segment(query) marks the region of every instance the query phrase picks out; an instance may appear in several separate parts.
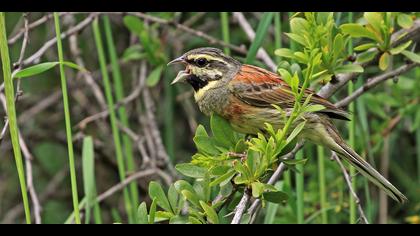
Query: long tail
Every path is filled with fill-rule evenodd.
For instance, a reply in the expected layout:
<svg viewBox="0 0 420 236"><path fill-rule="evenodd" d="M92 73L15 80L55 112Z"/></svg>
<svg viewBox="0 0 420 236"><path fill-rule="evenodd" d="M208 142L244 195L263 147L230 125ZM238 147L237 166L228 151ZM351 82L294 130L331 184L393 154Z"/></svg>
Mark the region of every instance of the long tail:
<svg viewBox="0 0 420 236"><path fill-rule="evenodd" d="M361 157L349 146L348 146L340 136L337 130L329 120L323 120L322 124L318 124L315 129L312 129L312 134L316 129L316 133L322 136L314 139L314 135L310 135L305 138L309 139L309 140L327 147L328 148L337 153L340 157L344 159L357 169L360 173L366 177L376 185L383 190L392 198L397 201L401 203L408 201L408 199L394 186L384 177L377 171L367 162Z"/></svg>

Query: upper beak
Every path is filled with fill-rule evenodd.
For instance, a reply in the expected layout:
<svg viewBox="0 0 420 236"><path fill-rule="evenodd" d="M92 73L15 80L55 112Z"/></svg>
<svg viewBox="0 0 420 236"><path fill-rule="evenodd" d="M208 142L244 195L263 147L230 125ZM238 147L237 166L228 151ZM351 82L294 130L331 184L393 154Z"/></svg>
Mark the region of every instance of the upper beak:
<svg viewBox="0 0 420 236"><path fill-rule="evenodd" d="M167 64L167 66L172 65L178 63L185 62L185 58L186 57L183 56L179 57L171 61Z"/></svg>

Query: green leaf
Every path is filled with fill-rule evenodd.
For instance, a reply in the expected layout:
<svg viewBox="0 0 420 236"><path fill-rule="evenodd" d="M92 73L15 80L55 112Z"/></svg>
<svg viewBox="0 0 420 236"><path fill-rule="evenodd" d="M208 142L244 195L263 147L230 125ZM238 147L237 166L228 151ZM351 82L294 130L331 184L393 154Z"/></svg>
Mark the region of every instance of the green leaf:
<svg viewBox="0 0 420 236"><path fill-rule="evenodd" d="M157 211L155 215L156 221L161 221L171 219L174 215L173 213L165 211Z"/></svg>
<svg viewBox="0 0 420 236"><path fill-rule="evenodd" d="M251 174L247 168L244 164L240 162L236 162L234 166L234 169L244 177L248 180L251 178Z"/></svg>
<svg viewBox="0 0 420 236"><path fill-rule="evenodd" d="M207 171L205 168L194 165L190 163L183 163L175 165L175 169L178 171L182 174L189 177L196 178L204 178L207 173Z"/></svg>
<svg viewBox="0 0 420 236"><path fill-rule="evenodd" d="M223 118L215 114L214 113L211 117L210 122L211 129L215 139L224 147L229 148L235 145L236 143L234 135L233 130L229 122Z"/></svg>
<svg viewBox="0 0 420 236"><path fill-rule="evenodd" d="M386 52L382 54L379 60L379 68L383 71L384 71L388 68L390 61L390 54Z"/></svg>
<svg viewBox="0 0 420 236"><path fill-rule="evenodd" d="M290 86L292 90L296 95L298 94L299 78L296 72L291 79L291 81Z"/></svg>
<svg viewBox="0 0 420 236"><path fill-rule="evenodd" d="M145 202L142 202L138 208L137 213L137 220L138 224L148 224L148 218L147 207Z"/></svg>
<svg viewBox="0 0 420 236"><path fill-rule="evenodd" d="M123 20L126 27L131 31L137 34L139 34L143 32L144 28L143 23L139 18L134 16L128 15L129 16L125 16Z"/></svg>
<svg viewBox="0 0 420 236"><path fill-rule="evenodd" d="M220 176L228 172L231 168L231 167L224 165L216 165L218 166L213 166L209 171L212 176Z"/></svg>
<svg viewBox="0 0 420 236"><path fill-rule="evenodd" d="M320 76L322 76L328 72L327 68L326 70L323 70L315 74L313 74L311 79L315 79L319 77Z"/></svg>
<svg viewBox="0 0 420 236"><path fill-rule="evenodd" d="M200 124L200 126L199 124L196 130L195 136L203 136L208 137L208 134L206 130L203 125Z"/></svg>
<svg viewBox="0 0 420 236"><path fill-rule="evenodd" d="M149 224L153 224L155 222L156 206L156 200L157 199L153 198L152 205L151 203L149 214Z"/></svg>
<svg viewBox="0 0 420 236"><path fill-rule="evenodd" d="M352 37L357 38L364 37L372 39L376 41L380 41L375 34L364 27L362 25L353 23L348 23L350 24L344 24L340 26L341 29L344 34L348 34Z"/></svg>
<svg viewBox="0 0 420 236"><path fill-rule="evenodd" d="M375 12L365 12L364 15L364 17L367 21L378 33L382 31L381 30L383 22L383 13Z"/></svg>
<svg viewBox="0 0 420 236"><path fill-rule="evenodd" d="M200 201L200 204L203 209L204 210L207 217L207 219L210 223L214 224L218 224L219 223L218 216L215 210L204 202L202 201Z"/></svg>
<svg viewBox="0 0 420 236"><path fill-rule="evenodd" d="M342 65L334 69L334 73L338 74L341 73L362 73L364 70L362 66L355 64L345 64L347 65Z"/></svg>
<svg viewBox="0 0 420 236"><path fill-rule="evenodd" d="M304 165L307 161L309 159L286 159L288 160L283 160L281 161L288 165L295 165L300 164Z"/></svg>
<svg viewBox="0 0 420 236"><path fill-rule="evenodd" d="M357 56L357 62L359 63L363 63L368 62L374 59L379 52L376 50L372 50L374 51L366 51L362 53Z"/></svg>
<svg viewBox="0 0 420 236"><path fill-rule="evenodd" d="M190 221L189 220L186 216L181 216L177 215L170 218L172 219L169 220L169 224L186 224Z"/></svg>
<svg viewBox="0 0 420 236"><path fill-rule="evenodd" d="M263 193L264 200L275 203L284 203L289 197L285 192L279 191L274 191L272 192L267 192Z"/></svg>
<svg viewBox="0 0 420 236"><path fill-rule="evenodd" d="M179 213L178 212L178 208L177 210L178 204L178 193L174 185L175 184L171 184L168 191L168 199L174 213L175 214Z"/></svg>
<svg viewBox="0 0 420 236"><path fill-rule="evenodd" d="M419 63L420 63L420 55L406 50L403 50L401 53L409 59L414 62Z"/></svg>
<svg viewBox="0 0 420 236"><path fill-rule="evenodd" d="M32 76L40 74L51 69L55 66L61 64L58 62L44 62L46 63L41 63L21 70L16 73L13 78L23 78ZM85 71L87 70L82 67L78 66L78 65L71 62L63 62L63 65L65 65L69 67L74 68L81 71Z"/></svg>
<svg viewBox="0 0 420 236"><path fill-rule="evenodd" d="M237 153L241 153L245 152L248 147L244 140L245 139L241 139L236 143L235 148L235 152Z"/></svg>
<svg viewBox="0 0 420 236"><path fill-rule="evenodd" d="M206 178L194 181L194 187L193 185L196 194L198 197L200 199L206 202L209 201L210 196L210 192L209 179L207 176Z"/></svg>
<svg viewBox="0 0 420 236"><path fill-rule="evenodd" d="M193 187L192 188L191 184L184 180L179 180L174 183L174 186L178 193L181 193L183 190L187 190L193 193L195 193L195 191Z"/></svg>
<svg viewBox="0 0 420 236"><path fill-rule="evenodd" d="M310 26L309 25L308 21L306 19L299 17L294 17L296 18L291 18L290 23L290 30L292 33L301 34L308 30Z"/></svg>
<svg viewBox="0 0 420 236"><path fill-rule="evenodd" d="M365 43L367 44L363 44L358 46L353 49L356 51L362 51L372 48L376 47L378 45L375 43Z"/></svg>
<svg viewBox="0 0 420 236"><path fill-rule="evenodd" d="M309 105L304 108L304 112L317 112L325 109L325 106L324 106L320 104L315 104L313 105Z"/></svg>
<svg viewBox="0 0 420 236"><path fill-rule="evenodd" d="M287 69L280 68L279 70L278 68L278 73L279 73L286 83L290 85L291 83L292 77L289 71L285 70Z"/></svg>
<svg viewBox="0 0 420 236"><path fill-rule="evenodd" d="M220 193L223 197L227 197L232 193L233 187L232 183L230 182L226 182L226 184L220 186Z"/></svg>
<svg viewBox="0 0 420 236"><path fill-rule="evenodd" d="M212 187L216 185L218 185L218 184L231 179L235 174L236 173L235 170L230 170L230 171L222 175L214 180L210 183L210 187Z"/></svg>
<svg viewBox="0 0 420 236"><path fill-rule="evenodd" d="M125 62L127 62L133 60L137 60L142 59L145 55L142 51L142 46L139 44L135 44L125 49L122 56L122 60Z"/></svg>
<svg viewBox="0 0 420 236"><path fill-rule="evenodd" d="M302 121L304 122L299 123L292 132L287 138L287 143L288 143L295 139L295 138L303 129L306 123L306 121Z"/></svg>
<svg viewBox="0 0 420 236"><path fill-rule="evenodd" d="M54 67L60 63L58 62L45 62L47 63L43 63L32 66L19 71L19 72L16 73L14 77L17 78L22 78L36 75L44 72Z"/></svg>
<svg viewBox="0 0 420 236"><path fill-rule="evenodd" d="M79 65L72 62L64 61L63 64L65 66L78 70L78 71L90 73L88 70L83 67L79 66Z"/></svg>
<svg viewBox="0 0 420 236"><path fill-rule="evenodd" d="M181 193L187 200L195 206L198 207L200 207L199 202L199 197L194 193L187 190L182 190Z"/></svg>
<svg viewBox="0 0 420 236"><path fill-rule="evenodd" d="M86 215L85 219L87 224L90 220L90 211L93 206L95 202L96 195L95 176L94 154L93 145L93 140L91 136L86 136L83 140L82 160L83 162L82 168L83 170L83 185L86 198Z"/></svg>
<svg viewBox="0 0 420 236"><path fill-rule="evenodd" d="M301 52L295 52L294 55L295 55L295 59L303 64L307 64L309 59L307 55ZM297 70L292 70L292 74L293 73ZM293 63L292 67L294 65ZM299 68L300 70L300 67Z"/></svg>
<svg viewBox="0 0 420 236"><path fill-rule="evenodd" d="M246 58L245 63L249 64L253 62L254 61L259 48L260 48L271 24L274 13L272 12L267 12L265 13L264 13L259 23L258 27L256 31L255 37L251 45Z"/></svg>
<svg viewBox="0 0 420 236"><path fill-rule="evenodd" d="M211 155L217 155L219 154L219 150L216 148L217 144L213 138L204 136L195 136L193 139L194 142L199 152Z"/></svg>
<svg viewBox="0 0 420 236"><path fill-rule="evenodd" d="M254 182L251 184L252 192L252 196L255 198L259 198L264 191L264 184L259 182Z"/></svg>
<svg viewBox="0 0 420 236"><path fill-rule="evenodd" d="M291 50L287 48L279 48L281 49L276 49L274 53L276 55L280 57L293 58L291 59L295 58L295 56L292 50Z"/></svg>
<svg viewBox="0 0 420 236"><path fill-rule="evenodd" d="M333 58L337 59L343 51L344 49L344 40L342 34L337 34L334 40L333 47Z"/></svg>
<svg viewBox="0 0 420 236"><path fill-rule="evenodd" d="M190 216L189 215L188 220L191 224L202 224L202 222L196 218L192 216Z"/></svg>
<svg viewBox="0 0 420 236"><path fill-rule="evenodd" d="M406 29L410 28L413 24L413 20L410 16L406 14L400 13L397 18L397 22L401 27Z"/></svg>
<svg viewBox="0 0 420 236"><path fill-rule="evenodd" d="M154 181L151 181L149 185L149 194L152 199L156 199L156 203L161 207L167 211L173 213L168 200L160 184Z"/></svg>
<svg viewBox="0 0 420 236"><path fill-rule="evenodd" d="M393 56L394 55L401 53L404 50L409 46L411 45L412 41L413 40L410 40L406 42L401 44L400 45L396 47L391 49L390 52Z"/></svg>
<svg viewBox="0 0 420 236"><path fill-rule="evenodd" d="M147 86L152 87L154 87L159 81L161 77L163 66L161 66L163 65L159 66L152 71L147 78L146 81Z"/></svg>
<svg viewBox="0 0 420 236"><path fill-rule="evenodd" d="M281 150L281 151L278 155L278 156L282 156L285 155L293 150L296 145L297 141L296 139L291 142L286 144L286 146L284 146Z"/></svg>
<svg viewBox="0 0 420 236"><path fill-rule="evenodd" d="M285 33L288 37L300 44L304 46L305 47L309 47L308 43L306 41L303 36L297 34L291 33Z"/></svg>

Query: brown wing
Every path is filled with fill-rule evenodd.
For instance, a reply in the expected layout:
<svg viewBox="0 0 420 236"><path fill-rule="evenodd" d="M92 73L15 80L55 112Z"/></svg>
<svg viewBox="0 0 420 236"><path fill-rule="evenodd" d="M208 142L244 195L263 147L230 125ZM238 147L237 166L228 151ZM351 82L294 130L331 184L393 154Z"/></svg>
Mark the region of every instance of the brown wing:
<svg viewBox="0 0 420 236"><path fill-rule="evenodd" d="M260 107L272 107L273 103L284 109L293 107L294 101L294 97L289 85L282 80L280 76L261 68L249 65L243 65L233 80L229 83L230 89L234 95L244 102L250 105ZM347 112L338 108L333 104L320 96L316 95L313 91L306 89L304 92L304 98L302 102L310 95L312 95L310 102L313 104L319 104L324 106L327 108L319 112L329 115L329 117L338 119L349 120Z"/></svg>

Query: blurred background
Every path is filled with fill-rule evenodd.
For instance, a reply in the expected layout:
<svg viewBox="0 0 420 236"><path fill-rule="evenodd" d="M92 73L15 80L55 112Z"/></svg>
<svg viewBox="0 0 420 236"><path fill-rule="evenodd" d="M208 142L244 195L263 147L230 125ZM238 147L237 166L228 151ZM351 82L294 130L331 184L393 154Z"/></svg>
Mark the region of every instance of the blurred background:
<svg viewBox="0 0 420 236"><path fill-rule="evenodd" d="M199 123L207 127L210 119L201 114L194 102L192 89L187 85L169 86L180 67L166 67L167 62L193 48L211 46L223 49L239 60L244 60L263 13L226 13L212 12L160 13L63 13L59 13L63 40L64 60L72 62L86 69L81 71L66 67L77 175L80 200L85 196L82 162L83 139L87 136L93 137L94 153L94 171L96 190L100 198L101 219L103 223L127 222L124 195L120 188L114 191L121 178L121 165L118 161L118 148L124 161L125 177L140 173L130 185L135 203L143 201L150 202L147 195L148 183L152 180L160 181L164 187L182 177L172 168L176 163L189 162L196 151L192 138ZM402 206L381 194L357 174L357 192L370 223L420 223L420 108L418 104L420 95L420 68L415 68L394 79L386 81L357 99L355 105L355 150L368 160L409 198L410 202ZM18 89L16 106L24 161L32 179L28 181L31 209L39 212L42 223L64 223L73 212L63 106L58 67L54 67L44 73L20 79L15 85ZM20 62L12 69L24 68L41 63L58 61L53 17L52 13L6 13L6 24L11 62ZM306 144L303 155L309 159L304 168L304 211L305 223L322 223L321 213L327 211L328 223L347 223L349 216L349 193L340 169L336 162L330 160L329 151L325 151L325 168L327 208L320 209L319 170L316 145ZM24 215L18 178L10 137L7 130L0 139L0 223L24 223ZM262 44L254 64L273 71L282 59L273 54L276 48L292 46L284 33L289 31L289 19L294 13L276 13ZM106 54L107 73L111 80L112 95L116 108L118 134L114 132L109 117L107 98L91 23L99 16L99 25ZM265 208L257 223L296 223L296 214L292 205L279 205L267 215ZM364 84L368 78L381 73L376 65L365 67L365 73L354 80L356 88ZM335 93L329 100L336 102L348 95L345 88ZM347 13L334 13L335 22L348 22ZM5 103L0 108L0 132L5 125ZM346 122L335 122L345 138L348 134ZM25 37L28 43L23 58L19 58ZM362 21L363 13L354 13L354 22ZM320 81L311 85L315 91L325 84ZM112 55L112 47L109 43L110 35L113 39L116 54ZM417 25L417 12L410 15ZM404 63L403 58L396 58L395 64ZM4 92L1 87L0 94L4 102ZM0 84L4 80L0 74Z"/></svg>

